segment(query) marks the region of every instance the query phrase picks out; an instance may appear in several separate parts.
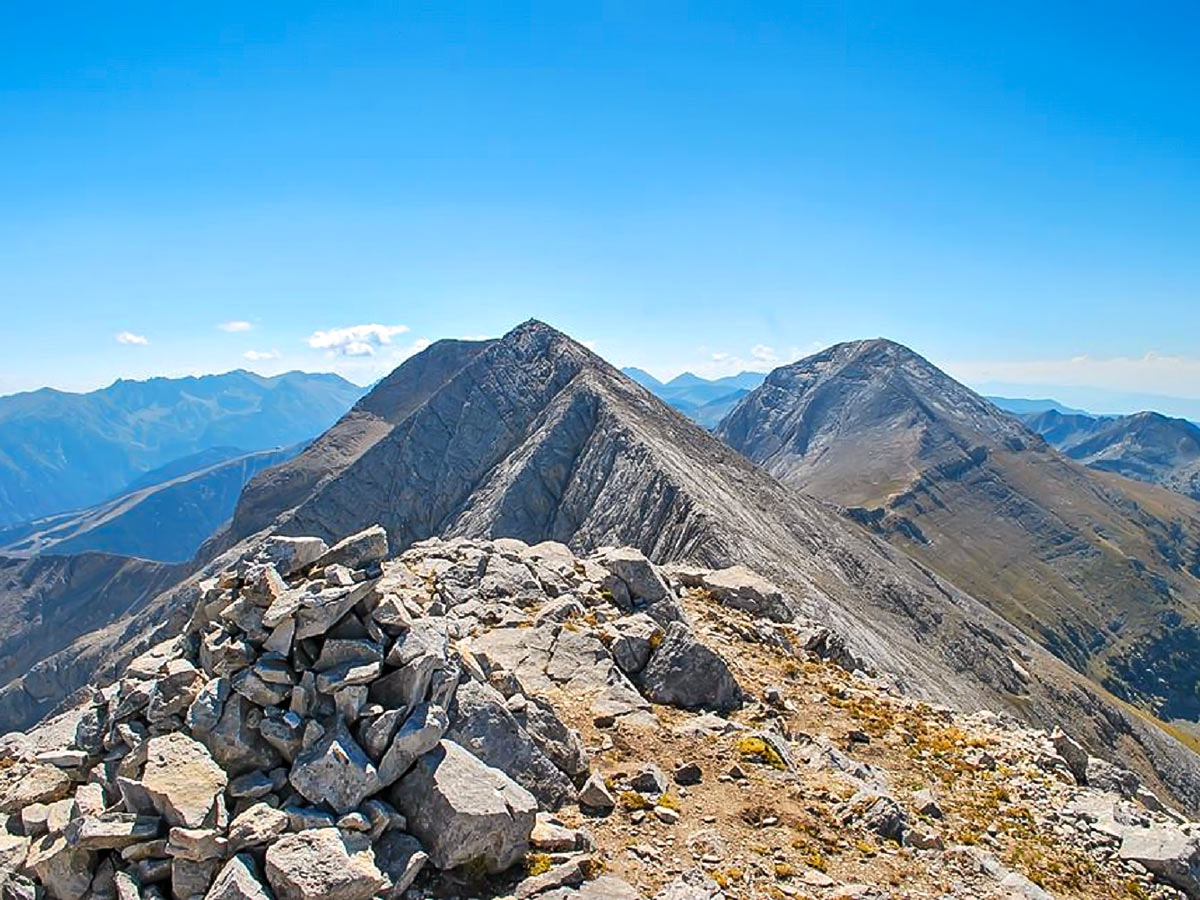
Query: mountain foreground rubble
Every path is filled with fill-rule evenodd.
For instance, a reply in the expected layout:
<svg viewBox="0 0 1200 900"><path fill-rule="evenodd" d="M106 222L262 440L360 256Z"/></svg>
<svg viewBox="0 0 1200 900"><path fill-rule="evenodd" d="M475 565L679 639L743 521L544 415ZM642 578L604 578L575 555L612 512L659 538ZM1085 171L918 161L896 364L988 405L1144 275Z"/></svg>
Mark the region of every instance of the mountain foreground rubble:
<svg viewBox="0 0 1200 900"><path fill-rule="evenodd" d="M428 540L390 557L385 530L376 526L329 547L318 538L269 536L229 570L205 582L187 630L137 658L114 684L93 687L80 705L0 745L0 881L3 900L193 900L398 900L403 897L496 897L597 900L748 898L1200 898L1200 828L1163 804L1130 772L1090 755L1067 735L1034 730L987 711L959 713L899 695L826 626L798 618L791 598L747 568L655 567L637 550L606 548L579 559L563 544L494 540Z"/></svg>

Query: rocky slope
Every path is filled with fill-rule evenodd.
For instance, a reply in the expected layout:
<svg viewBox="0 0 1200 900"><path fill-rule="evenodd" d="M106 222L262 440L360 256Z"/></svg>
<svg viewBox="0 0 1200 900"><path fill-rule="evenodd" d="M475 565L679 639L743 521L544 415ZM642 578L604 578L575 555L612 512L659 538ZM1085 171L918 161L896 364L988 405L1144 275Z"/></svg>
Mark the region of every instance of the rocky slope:
<svg viewBox="0 0 1200 900"><path fill-rule="evenodd" d="M184 575L182 567L89 551L75 556L50 555L28 559L0 556L0 732L33 724L90 678L95 642L104 628L146 607L154 598ZM116 644L101 640L104 652Z"/></svg>
<svg viewBox="0 0 1200 900"><path fill-rule="evenodd" d="M257 527L282 535L314 534L329 541L379 522L398 551L430 537L514 537L532 543L556 539L582 553L607 545L632 545L659 562L686 560L710 567L750 564L782 585L798 610L845 635L849 653L926 700L1007 711L1046 727L1065 723L1094 751L1116 756L1186 807L1200 799L1200 763L1190 750L1089 683L996 614L887 543L863 532L822 503L787 488L570 339L542 324L531 321L495 342L437 344L402 365L335 428L292 462L261 474L255 490L247 489L230 531L208 548L214 559L205 570L128 618L114 622L81 647L67 647L53 661L65 684L111 677L136 649L183 626L196 599L200 580L243 554Z"/></svg>
<svg viewBox="0 0 1200 900"><path fill-rule="evenodd" d="M1068 456L1092 468L1159 485L1200 501L1200 428L1184 419L1167 417L1155 412L1143 412L1127 416L1094 417L1083 414L1064 414L1054 410L1021 417L1026 425Z"/></svg>
<svg viewBox="0 0 1200 900"><path fill-rule="evenodd" d="M11 525L61 512L89 507L129 490L131 483L148 472L182 458L215 448L238 447L244 453L300 443L323 431L362 394L362 389L335 375L293 372L268 378L241 370L212 376L136 381L121 380L104 389L83 394L44 389L0 398L0 526Z"/></svg>
<svg viewBox="0 0 1200 900"><path fill-rule="evenodd" d="M1193 688L1200 666L1200 505L1161 489L1085 468L1049 447L1043 440L908 349L884 340L844 344L776 371L723 422L718 433L736 449L788 483L850 508L851 516L889 538L939 574L986 603L1077 669L1120 697L1166 719L1200 719L1200 700Z"/></svg>
<svg viewBox="0 0 1200 900"><path fill-rule="evenodd" d="M1066 735L1031 730L993 712L959 714L900 695L852 666L842 635L793 613L798 601L748 569L657 568L634 549L604 549L581 559L557 542L431 540L392 556L380 527L329 546L318 538L266 538L202 583L186 630L133 660L113 683L27 735L9 734L0 743L0 890L10 898L149 900L354 900L460 896L555 900L706 900L771 897L871 900L908 897L1035 898L1194 898L1200 895L1200 828L1163 804L1131 773L1091 757Z"/></svg>
<svg viewBox="0 0 1200 900"><path fill-rule="evenodd" d="M52 553L59 555L96 551L167 562L185 562L192 559L201 545L229 520L246 483L259 471L279 464L295 456L303 445L239 455L205 466L186 469L183 474L153 480L148 486L135 486L132 491L83 511L62 514L0 531L0 552L16 556Z"/></svg>

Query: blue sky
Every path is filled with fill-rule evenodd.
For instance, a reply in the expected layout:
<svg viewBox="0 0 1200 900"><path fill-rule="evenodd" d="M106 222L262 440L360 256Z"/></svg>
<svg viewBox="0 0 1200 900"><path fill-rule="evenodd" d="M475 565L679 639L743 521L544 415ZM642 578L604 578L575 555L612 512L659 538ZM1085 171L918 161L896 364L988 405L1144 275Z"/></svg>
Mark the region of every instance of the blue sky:
<svg viewBox="0 0 1200 900"><path fill-rule="evenodd" d="M1088 386L1200 398L1200 54L1200 15L1193 4L885 3L317 4L13 4L0 35L0 293L7 334L0 393L47 384L80 390L125 377L227 370L333 369L365 383L431 338L496 334L533 315L569 331L615 362L667 376L689 368L708 375L771 364L838 340L883 335L905 342L969 382Z"/></svg>

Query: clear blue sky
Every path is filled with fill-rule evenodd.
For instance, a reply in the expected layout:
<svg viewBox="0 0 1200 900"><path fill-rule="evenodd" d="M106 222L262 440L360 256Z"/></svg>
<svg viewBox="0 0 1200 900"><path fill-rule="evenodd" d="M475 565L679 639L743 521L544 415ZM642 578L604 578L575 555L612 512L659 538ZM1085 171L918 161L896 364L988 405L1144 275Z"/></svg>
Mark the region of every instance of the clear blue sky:
<svg viewBox="0 0 1200 900"><path fill-rule="evenodd" d="M884 335L906 342L967 380L1100 385L1200 397L1200 14L1194 4L1125 3L319 4L292 3L9 4L0 36L0 293L7 335L0 393L40 385L93 388L119 377L224 370L336 369L365 382L427 338L496 334L533 315L588 341L611 360L663 374L765 365L840 339ZM370 324L408 327L406 331L333 331Z"/></svg>

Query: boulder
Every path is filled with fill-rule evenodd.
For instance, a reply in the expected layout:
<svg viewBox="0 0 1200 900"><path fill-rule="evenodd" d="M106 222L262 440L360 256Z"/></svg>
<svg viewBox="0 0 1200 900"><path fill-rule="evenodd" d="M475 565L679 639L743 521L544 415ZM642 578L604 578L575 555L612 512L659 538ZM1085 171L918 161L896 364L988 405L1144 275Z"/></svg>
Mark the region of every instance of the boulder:
<svg viewBox="0 0 1200 900"><path fill-rule="evenodd" d="M172 732L149 739L146 748L146 761L138 784L158 812L170 824L193 828L201 827L209 822L218 799L227 786L227 774L215 761L204 746L181 732Z"/></svg>
<svg viewBox="0 0 1200 900"><path fill-rule="evenodd" d="M388 556L388 543L386 531L381 525L375 525L361 532L344 538L315 559L312 564L313 569L320 569L332 565L341 565L351 569L360 569L380 562Z"/></svg>
<svg viewBox="0 0 1200 900"><path fill-rule="evenodd" d="M358 807L367 797L381 789L381 784L374 764L350 734L340 716L334 725L326 730L320 739L296 758L289 775L290 783L301 795L314 804L326 803L339 814L350 812Z"/></svg>
<svg viewBox="0 0 1200 900"><path fill-rule="evenodd" d="M14 765L0 776L0 814L18 814L27 806L37 803L49 803L66 797L72 786L71 779L61 770L51 765L38 765L32 766Z"/></svg>
<svg viewBox="0 0 1200 900"><path fill-rule="evenodd" d="M659 600L668 595L669 590L665 581L646 557L638 550L628 547L604 550L596 556L596 562L620 579L624 583L633 599L649 603Z"/></svg>
<svg viewBox="0 0 1200 900"><path fill-rule="evenodd" d="M565 774L560 771L508 709L503 696L492 688L471 680L460 687L450 711L450 727L446 737L468 750L485 764L499 769L535 796L544 807L553 809L575 799L575 789Z"/></svg>
<svg viewBox="0 0 1200 900"><path fill-rule="evenodd" d="M535 822L537 802L531 794L502 772L486 765L461 746L449 740L442 740L434 750L419 759L411 771L396 784L393 794L395 804L407 818L410 831L420 840L436 867L447 869L471 862L480 864L490 872L503 871L521 859L528 847L528 839Z"/></svg>
<svg viewBox="0 0 1200 900"><path fill-rule="evenodd" d="M1191 835L1174 826L1163 825L1147 828L1130 828L1125 831L1117 854L1121 859L1139 863L1161 880L1181 890L1192 900L1200 900L1200 836Z"/></svg>
<svg viewBox="0 0 1200 900"><path fill-rule="evenodd" d="M229 848L236 852L246 848L256 847L267 844L288 830L290 819L288 813L261 802L253 805L243 811L232 820L228 832Z"/></svg>
<svg viewBox="0 0 1200 900"><path fill-rule="evenodd" d="M205 896L205 900L273 900L257 876L253 858L246 854L238 854L230 859L219 872Z"/></svg>
<svg viewBox="0 0 1200 900"><path fill-rule="evenodd" d="M792 622L795 618L795 611L788 599L776 585L744 566L737 565L723 569L706 573L700 577L701 585L721 604L778 622Z"/></svg>
<svg viewBox="0 0 1200 900"><path fill-rule="evenodd" d="M644 613L638 613L617 620L606 626L610 651L614 660L623 671L629 674L636 674L645 667L654 649L664 636L663 628L653 619Z"/></svg>
<svg viewBox="0 0 1200 900"><path fill-rule="evenodd" d="M381 786L388 787L404 774L418 758L433 749L445 734L449 726L449 717L442 707L422 702L412 712L397 731L380 761L378 771Z"/></svg>
<svg viewBox="0 0 1200 900"><path fill-rule="evenodd" d="M81 900L87 893L91 884L96 855L93 851L71 846L63 835L48 835L32 843L25 861L26 870L37 878L56 900Z"/></svg>
<svg viewBox="0 0 1200 900"><path fill-rule="evenodd" d="M391 885L388 891L388 898L400 898L418 875L430 858L417 839L408 834L395 831L390 831L383 835L375 846L376 863Z"/></svg>
<svg viewBox="0 0 1200 900"><path fill-rule="evenodd" d="M329 549L325 542L315 537L301 537L271 536L264 541L260 548L258 558L273 564L279 575L286 578L307 568Z"/></svg>
<svg viewBox="0 0 1200 900"><path fill-rule="evenodd" d="M675 622L668 627L665 637L639 677L645 695L654 702L678 706L688 709L704 709L727 712L740 706L742 693L726 662L714 651L697 641L685 625Z"/></svg>
<svg viewBox="0 0 1200 900"><path fill-rule="evenodd" d="M100 816L84 816L72 820L63 832L69 844L74 847L89 850L111 850L154 839L158 833L160 822L159 818L122 813L108 813Z"/></svg>
<svg viewBox="0 0 1200 900"><path fill-rule="evenodd" d="M358 844L345 839L337 829L321 828L286 835L267 848L265 860L266 877L278 900L367 900L385 885L385 878L376 866L369 844Z"/></svg>

